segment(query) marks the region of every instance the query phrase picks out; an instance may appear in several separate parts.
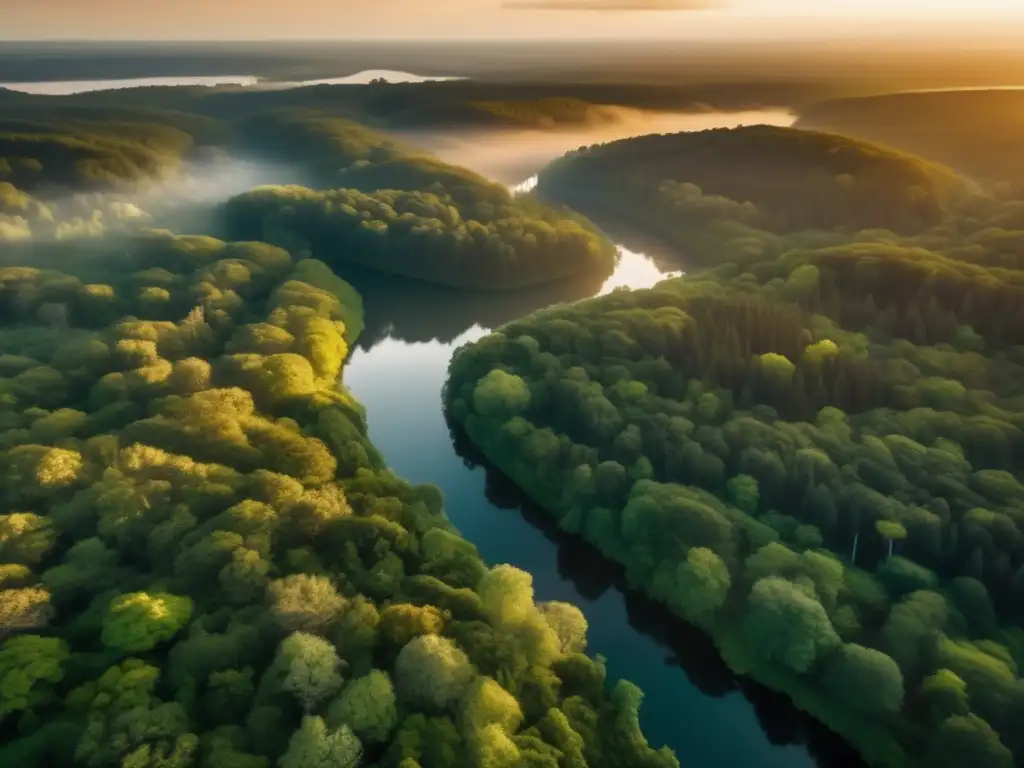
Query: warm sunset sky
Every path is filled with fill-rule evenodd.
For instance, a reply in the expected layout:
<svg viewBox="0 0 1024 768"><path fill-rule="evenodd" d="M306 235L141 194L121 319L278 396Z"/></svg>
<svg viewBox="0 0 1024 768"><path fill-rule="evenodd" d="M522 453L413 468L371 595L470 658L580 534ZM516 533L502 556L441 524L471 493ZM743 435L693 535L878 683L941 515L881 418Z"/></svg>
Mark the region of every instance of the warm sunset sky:
<svg viewBox="0 0 1024 768"><path fill-rule="evenodd" d="M551 38L672 37L679 38L813 36L874 31L877 35L922 34L921 23L955 36L957 29L990 30L1004 35L1011 30L1024 37L1024 0L0 0L0 39L105 39L438 38Z"/></svg>

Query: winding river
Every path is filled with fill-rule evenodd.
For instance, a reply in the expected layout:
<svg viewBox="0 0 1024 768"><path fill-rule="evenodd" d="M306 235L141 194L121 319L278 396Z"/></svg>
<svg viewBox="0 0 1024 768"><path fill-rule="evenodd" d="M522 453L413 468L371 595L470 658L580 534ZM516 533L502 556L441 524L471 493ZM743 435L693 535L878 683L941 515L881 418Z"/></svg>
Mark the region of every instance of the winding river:
<svg viewBox="0 0 1024 768"><path fill-rule="evenodd" d="M610 679L627 678L646 692L640 722L653 746L672 746L685 768L798 768L860 765L855 755L840 739L796 710L786 698L730 673L707 638L654 603L626 589L619 570L578 538L566 536L551 525L545 515L446 424L440 394L450 358L459 345L478 339L491 329L543 306L605 293L617 287L640 288L652 285L680 266L650 243L609 229L621 248L616 272L607 280L583 278L523 291L483 294L449 289L363 272L341 272L364 294L367 328L346 368L345 381L367 408L370 436L396 471L415 483L435 483L444 492L448 517L489 563L508 563L532 573L537 600L564 600L580 606L589 621L589 653L605 656ZM716 125L736 125L736 116L718 115ZM711 115L699 115L693 128L707 128ZM766 113L762 122L780 122L779 113ZM529 187L529 180L513 186Z"/></svg>

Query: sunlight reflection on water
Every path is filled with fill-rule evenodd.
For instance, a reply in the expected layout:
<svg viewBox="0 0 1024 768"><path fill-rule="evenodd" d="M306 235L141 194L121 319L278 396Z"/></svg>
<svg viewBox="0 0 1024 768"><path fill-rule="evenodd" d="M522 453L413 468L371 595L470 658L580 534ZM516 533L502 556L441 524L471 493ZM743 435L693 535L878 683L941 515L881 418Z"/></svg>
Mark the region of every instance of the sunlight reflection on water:
<svg viewBox="0 0 1024 768"><path fill-rule="evenodd" d="M199 86L215 87L230 86L268 90L283 90L310 86L329 85L365 85L374 80L383 79L390 83L420 83L430 81L466 79L461 77L443 76L427 76L396 70L364 70L347 76L301 81L268 81L252 75L196 76L176 76L111 79L25 82L0 82L0 88L37 95L70 95L88 92L142 87Z"/></svg>
<svg viewBox="0 0 1024 768"><path fill-rule="evenodd" d="M636 289L649 288L661 281L670 278L681 276L684 272L680 270L668 271L662 270L651 257L644 253L628 249L621 244L617 244L619 259L615 271L603 285L597 295L603 295L620 288ZM510 187L513 194L525 194L535 189L538 183L538 175L535 174L521 182Z"/></svg>
<svg viewBox="0 0 1024 768"><path fill-rule="evenodd" d="M679 270L671 271L664 271L646 254L630 250L621 245L616 245L619 255L619 261L614 273L603 285L598 295L603 295L622 288L635 289L649 288L666 279L680 276L685 273Z"/></svg>
<svg viewBox="0 0 1024 768"><path fill-rule="evenodd" d="M165 77L62 81L50 81L10 83L0 82L0 88L38 95L69 95L94 91L144 87L169 86L222 86L226 85L245 86L253 86L259 83L258 77L246 75L225 75L227 76Z"/></svg>

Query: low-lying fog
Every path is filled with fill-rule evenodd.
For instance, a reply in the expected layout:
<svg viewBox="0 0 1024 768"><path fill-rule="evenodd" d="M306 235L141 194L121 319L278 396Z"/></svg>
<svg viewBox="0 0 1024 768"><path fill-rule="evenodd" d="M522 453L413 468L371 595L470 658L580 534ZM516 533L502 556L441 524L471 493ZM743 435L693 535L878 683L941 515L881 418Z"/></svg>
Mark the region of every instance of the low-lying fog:
<svg viewBox="0 0 1024 768"><path fill-rule="evenodd" d="M302 169L292 164L274 162L258 158L242 157L214 150L206 157L186 162L174 177L158 183L142 192L139 205L152 216L152 226L163 227L180 232L215 232L219 229L216 213L217 206L231 198L259 186L290 184L311 185L312 181Z"/></svg>
<svg viewBox="0 0 1024 768"><path fill-rule="evenodd" d="M310 184L311 180L301 169L292 165L234 155L220 150L210 150L188 161L167 177L123 186L108 192L82 192L56 197L48 196L24 215L0 213L0 241L65 239L110 234L144 228L165 228L181 233L216 234L220 228L217 213L218 205L232 197L262 185L273 184Z"/></svg>
<svg viewBox="0 0 1024 768"><path fill-rule="evenodd" d="M604 114L614 119L603 124L546 129L510 129L432 130L400 132L398 136L433 153L445 161L466 167L496 181L510 185L519 185L535 174L552 160L577 147L651 133L669 133L762 124L789 126L795 121L795 115L783 109L770 109L723 113L714 111L678 113L644 111L621 108L606 108Z"/></svg>
<svg viewBox="0 0 1024 768"><path fill-rule="evenodd" d="M48 213L35 219L0 215L0 240L65 238L117 232L142 227L167 228L177 232L219 234L218 204L260 185L294 184L307 185L313 183L299 167L214 149L188 161L171 177L108 193L85 193L46 202ZM468 168L521 192L532 188L537 173L552 160L580 146L651 133L690 131L755 124L791 125L795 116L783 110L756 110L741 112L660 113L615 109L615 122L559 129L488 129L415 131L398 134L402 139L430 151L444 160Z"/></svg>

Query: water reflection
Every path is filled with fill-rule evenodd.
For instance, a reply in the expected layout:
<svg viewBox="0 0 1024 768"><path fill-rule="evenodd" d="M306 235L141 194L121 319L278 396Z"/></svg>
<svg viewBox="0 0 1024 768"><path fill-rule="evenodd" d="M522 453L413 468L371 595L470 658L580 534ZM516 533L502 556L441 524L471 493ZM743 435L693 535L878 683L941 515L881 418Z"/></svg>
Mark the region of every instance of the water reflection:
<svg viewBox="0 0 1024 768"><path fill-rule="evenodd" d="M680 270L666 270L659 266L648 254L631 250L623 246L618 246L619 258L618 266L613 275L606 280L599 291L600 296L614 290L626 288L631 289L649 288L661 281L673 277L678 277L684 273Z"/></svg>
<svg viewBox="0 0 1024 768"><path fill-rule="evenodd" d="M434 81L466 79L461 77L445 76L424 76L398 70L364 70L347 76L298 81L279 81L265 80L253 75L193 76L170 76L110 79L22 82L0 82L0 88L38 95L70 95L89 92L144 87L169 87L173 86L210 87L234 86L267 90L280 90L310 86L327 85L364 85L382 79L390 83L420 83Z"/></svg>
<svg viewBox="0 0 1024 768"><path fill-rule="evenodd" d="M249 75L226 75L224 76L183 76L113 79L27 82L0 82L0 88L38 95L49 95L58 96L105 90L115 90L129 88L165 86L254 86L260 81L257 77Z"/></svg>
<svg viewBox="0 0 1024 768"><path fill-rule="evenodd" d="M285 85L306 86L344 84L368 84L374 81L384 80L390 83L419 83L437 81L462 80L467 78L451 76L425 76L403 71L371 69L362 71L348 76L303 81L299 83L290 83Z"/></svg>
<svg viewBox="0 0 1024 768"><path fill-rule="evenodd" d="M472 328L491 329L541 308L559 303L575 301L598 293L615 278L602 275L584 275L515 291L473 291L446 287L349 266L335 266L335 271L354 286L363 297L365 310L365 329L358 346L367 352L388 339L408 343L436 342L447 346ZM643 256L633 254L635 261L643 260ZM642 272L642 267L634 265L635 270ZM638 275L638 279L652 278Z"/></svg>
<svg viewBox="0 0 1024 768"><path fill-rule="evenodd" d="M574 587L577 605L582 603L592 627L590 652L600 652L604 636L593 632L595 616L600 620L604 611L593 609L606 596L623 596L628 623L640 637L654 640L658 652L643 654L638 646L623 667L623 676L636 682L652 677L670 680L653 688L641 682L645 695L644 729L652 743L665 741L675 748L683 764L702 766L732 765L786 766L815 765L821 768L834 768L863 765L854 751L822 725L795 708L785 696L731 672L706 634L667 612L663 606L628 587L622 568L604 558L597 550L577 536L568 535L555 526L549 514L526 497L513 482L489 464L458 427L449 423L453 446L467 469L482 468L485 474L484 490L488 501L497 509L516 511L551 544L557 546L558 575ZM709 724L723 723L738 742L715 744L718 734ZM712 703L702 698L697 721L683 720L680 715L702 696L718 700ZM681 670L685 679L672 677L671 669ZM618 666L615 659L609 659L610 670Z"/></svg>
<svg viewBox="0 0 1024 768"><path fill-rule="evenodd" d="M441 286L352 266L334 265L335 271L354 286L364 298L365 329L358 343L361 349L368 351L389 339L409 343L437 342L447 346L474 327L489 330L545 307L607 293L618 288L648 288L662 280L682 274L679 270L665 271L646 254L620 247L618 265L612 275L589 274L515 291L473 291Z"/></svg>

